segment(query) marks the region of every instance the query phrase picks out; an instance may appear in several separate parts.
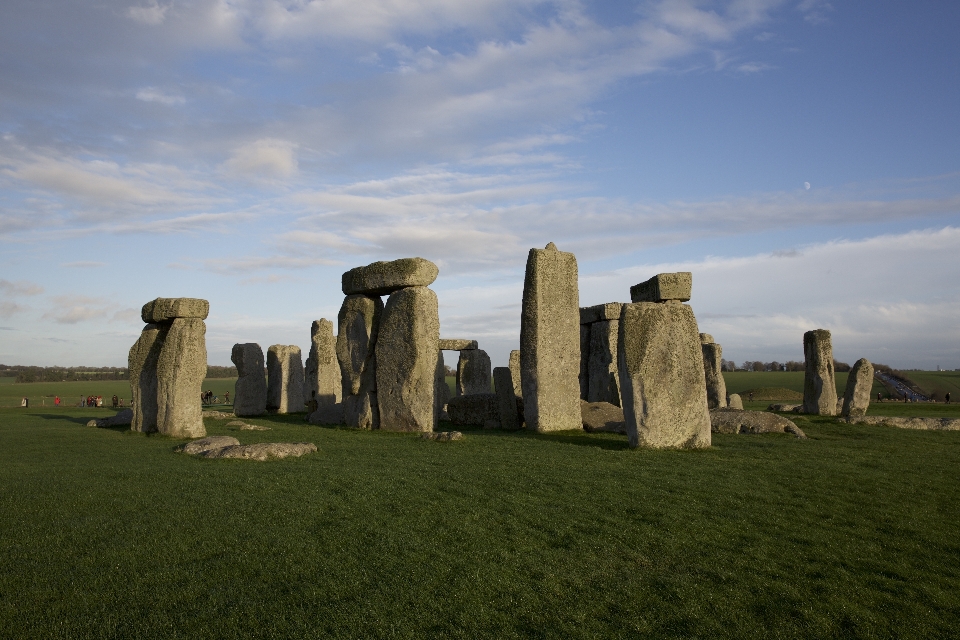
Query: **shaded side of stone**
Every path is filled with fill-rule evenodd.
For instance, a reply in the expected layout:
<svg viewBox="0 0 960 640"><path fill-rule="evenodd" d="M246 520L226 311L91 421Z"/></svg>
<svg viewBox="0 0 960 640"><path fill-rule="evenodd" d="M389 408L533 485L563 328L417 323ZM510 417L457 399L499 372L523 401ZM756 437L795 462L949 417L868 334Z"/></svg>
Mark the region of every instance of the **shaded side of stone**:
<svg viewBox="0 0 960 640"><path fill-rule="evenodd" d="M582 425L579 406L580 333L577 264L574 254L558 251L551 243L546 250L531 249L526 266L521 319L521 380L526 426L539 432L580 429Z"/></svg>
<svg viewBox="0 0 960 640"><path fill-rule="evenodd" d="M336 351L336 340L333 334L333 325L331 321L324 319L313 321L311 328L311 347L305 368L305 399L308 404L315 401L317 408L324 407L330 407L342 401L342 378Z"/></svg>
<svg viewBox="0 0 960 640"><path fill-rule="evenodd" d="M345 424L364 429L374 429L379 427L379 415L376 396L376 345L383 308L381 298L362 295L350 295L345 298L338 315L338 331L336 350L341 372Z"/></svg>
<svg viewBox="0 0 960 640"><path fill-rule="evenodd" d="M157 363L157 430L161 433L172 437L201 438L207 434L203 422L201 401L202 383L207 373L207 355L205 345L205 324L201 318L176 318L171 322L164 339Z"/></svg>
<svg viewBox="0 0 960 640"><path fill-rule="evenodd" d="M267 359L267 370L268 374L267 383L268 390L267 399L267 409L282 414L300 412L304 410L303 388L304 384L304 371L302 363L300 347L293 345L273 345L268 348Z"/></svg>
<svg viewBox="0 0 960 640"><path fill-rule="evenodd" d="M500 423L500 404L497 394L488 393L486 394L477 394L466 396L459 396L451 398L447 405L450 421L457 425L468 425L485 426L487 422L492 421Z"/></svg>
<svg viewBox="0 0 960 640"><path fill-rule="evenodd" d="M726 407L726 387L721 367L722 361L722 349L721 345L714 343L711 338L709 342L705 342L702 337L707 335L701 333L701 348L703 359L708 405L709 409L716 409Z"/></svg>
<svg viewBox="0 0 960 640"><path fill-rule="evenodd" d="M580 389L580 395L581 399L586 400L589 393L589 372L591 324L580 324L580 364L578 377Z"/></svg>
<svg viewBox="0 0 960 640"><path fill-rule="evenodd" d="M711 440L702 355L697 323L691 308L683 304L638 303L625 306L620 322L618 356L623 407L630 445L654 448L696 448L710 446Z"/></svg>
<svg viewBox="0 0 960 640"><path fill-rule="evenodd" d="M209 313L209 304L208 300L189 298L158 298L142 306L141 317L145 323L167 322L177 318L196 318L202 320L206 319Z"/></svg>
<svg viewBox="0 0 960 640"><path fill-rule="evenodd" d="M498 403L499 421L502 429L515 430L521 427L518 405L518 399L514 391L512 376L509 367L496 367L493 371L494 385Z"/></svg>
<svg viewBox="0 0 960 640"><path fill-rule="evenodd" d="M583 428L589 432L613 432L627 434L623 409L607 402L598 402L592 403L584 401L580 403Z"/></svg>
<svg viewBox="0 0 960 640"><path fill-rule="evenodd" d="M588 350L588 390L586 400L591 403L604 402L620 407L621 403L619 375L617 360L617 345L619 330L619 319L614 320L603 320L590 324L590 338Z"/></svg>
<svg viewBox="0 0 960 640"><path fill-rule="evenodd" d="M588 324L605 320L618 320L624 303L615 302L580 308L580 320L581 324Z"/></svg>
<svg viewBox="0 0 960 640"><path fill-rule="evenodd" d="M380 430L432 432L436 425L437 415L435 403L437 361L439 349L439 320L437 295L426 287L418 286L402 289L391 294L385 306L376 345L377 400L379 407Z"/></svg>
<svg viewBox="0 0 960 640"><path fill-rule="evenodd" d="M665 273L659 274L644 282L635 285L630 288L631 299L632 303L643 302L662 302L670 300L677 300L683 302L689 301L691 297L692 283L692 272L678 272L676 273Z"/></svg>
<svg viewBox="0 0 960 640"><path fill-rule="evenodd" d="M444 415L445 407L451 395L451 393L446 381L446 369L442 349L437 354L437 363L435 373L435 412L438 420L445 419ZM443 341L441 339L441 346Z"/></svg>
<svg viewBox="0 0 960 640"><path fill-rule="evenodd" d="M238 378L235 384L234 403L234 415L239 416L257 416L266 413L267 395L267 386L265 374L265 365L263 351L259 344L253 343L239 343L232 346L231 361L237 366Z"/></svg>
<svg viewBox="0 0 960 640"><path fill-rule="evenodd" d="M844 417L859 416L864 416L869 407L874 375L874 366L865 358L861 358L854 365L848 375L841 412Z"/></svg>
<svg viewBox="0 0 960 640"><path fill-rule="evenodd" d="M426 259L417 257L377 262L345 272L342 277L342 290L345 295L363 294L380 296L389 294L404 288L416 286L427 287L435 281L439 272L437 265Z"/></svg>
<svg viewBox="0 0 960 640"><path fill-rule="evenodd" d="M157 364L165 335L168 329L168 325L149 324L144 327L139 338L131 348L128 355L128 371L131 388L131 407L133 411L131 430L146 433L155 432L157 428Z"/></svg>
<svg viewBox="0 0 960 640"><path fill-rule="evenodd" d="M457 369L456 382L457 395L468 395L490 393L491 387L491 360L484 350L474 349L460 351Z"/></svg>
<svg viewBox="0 0 960 640"><path fill-rule="evenodd" d="M832 349L831 334L829 330L821 329L804 332L803 340L805 363L804 394L803 405L804 413L816 415L836 416L837 406L837 397Z"/></svg>

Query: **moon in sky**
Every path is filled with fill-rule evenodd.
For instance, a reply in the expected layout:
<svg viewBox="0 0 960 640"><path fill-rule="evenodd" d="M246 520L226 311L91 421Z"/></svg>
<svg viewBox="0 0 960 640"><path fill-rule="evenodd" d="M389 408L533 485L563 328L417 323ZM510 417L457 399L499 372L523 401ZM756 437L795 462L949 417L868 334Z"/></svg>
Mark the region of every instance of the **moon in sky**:
<svg viewBox="0 0 960 640"><path fill-rule="evenodd" d="M811 186L809 182L804 182L804 186L805 190L810 190Z"/></svg>

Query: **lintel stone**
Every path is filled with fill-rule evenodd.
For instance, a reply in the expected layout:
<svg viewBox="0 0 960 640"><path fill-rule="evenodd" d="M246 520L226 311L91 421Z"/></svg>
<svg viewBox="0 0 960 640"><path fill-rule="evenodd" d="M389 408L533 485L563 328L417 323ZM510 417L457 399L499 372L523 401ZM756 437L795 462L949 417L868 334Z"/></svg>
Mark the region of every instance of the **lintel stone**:
<svg viewBox="0 0 960 640"><path fill-rule="evenodd" d="M630 288L631 299L632 303L645 302L665 302L670 300L689 301L691 297L692 283L692 272L677 272L659 274Z"/></svg>

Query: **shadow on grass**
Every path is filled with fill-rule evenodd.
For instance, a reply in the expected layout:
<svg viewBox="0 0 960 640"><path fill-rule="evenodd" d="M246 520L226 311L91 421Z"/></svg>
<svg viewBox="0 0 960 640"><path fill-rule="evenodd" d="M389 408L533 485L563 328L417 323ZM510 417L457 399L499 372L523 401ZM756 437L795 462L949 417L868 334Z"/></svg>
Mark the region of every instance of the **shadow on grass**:
<svg viewBox="0 0 960 640"><path fill-rule="evenodd" d="M47 420L65 421L74 423L84 425L92 419L98 419L91 416L73 416L62 414L50 414L42 413L40 414L32 414L34 417L38 417Z"/></svg>

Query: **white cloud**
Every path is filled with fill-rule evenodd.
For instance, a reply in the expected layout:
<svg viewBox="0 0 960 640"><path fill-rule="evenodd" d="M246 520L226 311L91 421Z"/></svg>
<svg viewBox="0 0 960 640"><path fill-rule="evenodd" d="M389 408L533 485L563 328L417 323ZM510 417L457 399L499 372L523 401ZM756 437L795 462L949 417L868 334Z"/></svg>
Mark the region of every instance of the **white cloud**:
<svg viewBox="0 0 960 640"><path fill-rule="evenodd" d="M145 6L132 6L127 9L127 16L131 19L139 23L147 25L159 25L163 23L165 19L167 11L170 9L170 5L159 5L155 0Z"/></svg>
<svg viewBox="0 0 960 640"><path fill-rule="evenodd" d="M28 296L35 295L42 293L44 289L41 285L28 281L22 280L14 282L4 279L0 279L0 292L8 296L17 296L24 295Z"/></svg>
<svg viewBox="0 0 960 640"><path fill-rule="evenodd" d="M28 307L19 304L12 301L0 300L0 317L5 318L9 318L16 314L26 311Z"/></svg>
<svg viewBox="0 0 960 640"><path fill-rule="evenodd" d="M52 297L53 306L42 315L42 319L49 319L59 324L76 324L80 322L105 318L115 308L114 304L102 298L79 295L59 295Z"/></svg>
<svg viewBox="0 0 960 640"><path fill-rule="evenodd" d="M186 100L183 96L167 94L155 87L146 87L139 90L136 94L136 99L146 102L154 102L170 106L185 104Z"/></svg>
<svg viewBox="0 0 960 640"><path fill-rule="evenodd" d="M273 138L264 138L244 145L236 149L230 159L225 163L225 167L232 172L249 178L289 178L296 174L298 169L298 163L296 155L297 144L285 140Z"/></svg>

